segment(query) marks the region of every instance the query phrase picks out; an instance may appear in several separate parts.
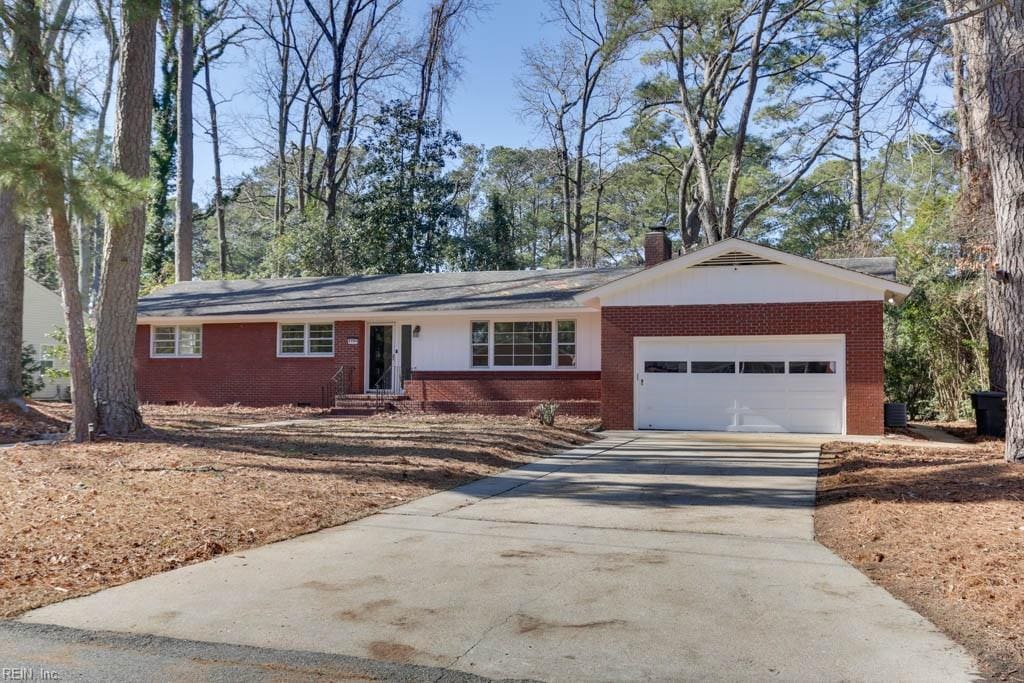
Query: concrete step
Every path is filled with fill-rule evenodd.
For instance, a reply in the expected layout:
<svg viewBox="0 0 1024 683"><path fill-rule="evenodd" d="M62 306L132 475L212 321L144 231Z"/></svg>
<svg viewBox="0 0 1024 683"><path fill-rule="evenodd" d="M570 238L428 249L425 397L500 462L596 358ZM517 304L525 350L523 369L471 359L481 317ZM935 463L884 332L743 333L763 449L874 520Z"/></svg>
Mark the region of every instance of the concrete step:
<svg viewBox="0 0 1024 683"><path fill-rule="evenodd" d="M371 416L380 412L382 412L371 406L365 407L335 407L330 410L330 414L333 416L349 416L354 417Z"/></svg>
<svg viewBox="0 0 1024 683"><path fill-rule="evenodd" d="M373 394L346 394L346 396L336 399L340 401L374 401L377 399L377 395ZM392 395L394 396L389 396L387 400L392 401L404 401L409 400L409 397L404 395Z"/></svg>

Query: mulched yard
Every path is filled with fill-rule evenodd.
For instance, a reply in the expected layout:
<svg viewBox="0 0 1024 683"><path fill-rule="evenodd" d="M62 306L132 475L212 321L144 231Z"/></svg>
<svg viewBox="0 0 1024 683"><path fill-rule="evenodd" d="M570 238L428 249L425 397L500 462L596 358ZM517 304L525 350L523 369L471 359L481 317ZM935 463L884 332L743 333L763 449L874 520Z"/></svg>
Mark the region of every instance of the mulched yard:
<svg viewBox="0 0 1024 683"><path fill-rule="evenodd" d="M301 417L291 409L260 411L235 407L217 409L161 406L143 409L152 430L128 440L13 447L0 452L0 617L11 617L29 609L223 554L329 527L592 440L584 422L564 420L552 429L522 418L470 416L383 416L362 420L324 419L285 426L209 431L204 428Z"/></svg>
<svg viewBox="0 0 1024 683"><path fill-rule="evenodd" d="M46 404L32 401L27 401L27 409L23 410L18 406L6 401L0 401L0 444L14 443L39 439L49 435L62 433L67 431L69 424L64 417L62 408L58 411L50 411Z"/></svg>
<svg viewBox="0 0 1024 683"><path fill-rule="evenodd" d="M1001 440L962 446L830 443L823 446L815 524L817 538L898 598L906 602L971 651L993 677L1002 680L1024 680L1024 466L1010 465L1003 460Z"/></svg>

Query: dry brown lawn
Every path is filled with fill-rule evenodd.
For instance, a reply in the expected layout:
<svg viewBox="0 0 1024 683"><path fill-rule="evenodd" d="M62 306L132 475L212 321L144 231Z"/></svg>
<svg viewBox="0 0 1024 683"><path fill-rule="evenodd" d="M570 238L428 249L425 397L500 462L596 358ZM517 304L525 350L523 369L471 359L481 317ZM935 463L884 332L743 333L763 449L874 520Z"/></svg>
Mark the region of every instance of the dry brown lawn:
<svg viewBox="0 0 1024 683"><path fill-rule="evenodd" d="M6 401L0 401L0 444L14 443L39 439L51 435L66 432L69 425L62 415L63 409L59 412L49 410L47 404L28 400L26 410Z"/></svg>
<svg viewBox="0 0 1024 683"><path fill-rule="evenodd" d="M967 446L942 447L907 444L868 444L833 443L823 446L815 524L817 538L901 600L906 602L971 651L995 679L1024 680L1024 466L1006 464L1002 455L1002 442L991 441Z"/></svg>
<svg viewBox="0 0 1024 683"><path fill-rule="evenodd" d="M927 421L920 423L925 425L940 429L954 436L970 443L989 442L997 442L1001 448L1004 442L1001 438L983 435L979 436L976 429L976 424L974 420L958 420L956 421Z"/></svg>
<svg viewBox="0 0 1024 683"><path fill-rule="evenodd" d="M324 419L283 426L211 431L204 428L299 417L292 408L264 412L241 408L148 407L144 412L154 429L127 440L16 447L0 450L0 611L2 617L212 557L340 524L424 495L465 483L592 439L580 421L564 421L552 429L522 418L467 416L383 416L362 420Z"/></svg>
<svg viewBox="0 0 1024 683"><path fill-rule="evenodd" d="M286 405L258 408L242 406L237 404L215 407L199 406L188 404L171 406L152 404L142 404L141 411L147 424L155 428L188 429L201 429L298 419L307 419L325 416L326 410L319 408L308 408ZM39 411L56 418L69 422L72 412L70 403L38 403L33 404Z"/></svg>

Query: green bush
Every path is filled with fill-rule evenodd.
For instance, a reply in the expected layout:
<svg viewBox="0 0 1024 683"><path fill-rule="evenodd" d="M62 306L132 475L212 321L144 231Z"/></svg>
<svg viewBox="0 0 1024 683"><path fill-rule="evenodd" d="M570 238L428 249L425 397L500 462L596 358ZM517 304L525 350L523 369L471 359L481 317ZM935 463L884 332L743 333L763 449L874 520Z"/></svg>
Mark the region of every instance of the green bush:
<svg viewBox="0 0 1024 683"><path fill-rule="evenodd" d="M546 426L554 426L556 415L559 409L559 404L552 402L542 402L535 407L534 411L535 415L540 422Z"/></svg>
<svg viewBox="0 0 1024 683"><path fill-rule="evenodd" d="M44 385L42 374L43 368L41 363L37 359L34 347L30 344L25 344L22 348L21 360L22 376L22 392L24 396L28 396L42 389Z"/></svg>

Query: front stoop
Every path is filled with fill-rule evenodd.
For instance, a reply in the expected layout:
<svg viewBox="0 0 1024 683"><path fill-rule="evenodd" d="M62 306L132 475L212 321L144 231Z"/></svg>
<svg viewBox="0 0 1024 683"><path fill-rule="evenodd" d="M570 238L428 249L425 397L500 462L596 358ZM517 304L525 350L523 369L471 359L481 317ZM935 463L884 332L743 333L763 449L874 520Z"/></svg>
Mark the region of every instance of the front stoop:
<svg viewBox="0 0 1024 683"><path fill-rule="evenodd" d="M359 395L349 395L342 398L336 398L334 407L330 411L330 415L334 416L357 417L367 417L383 412L392 412L400 409L398 404L409 399L404 396L390 396L382 404L374 394L361 394Z"/></svg>

